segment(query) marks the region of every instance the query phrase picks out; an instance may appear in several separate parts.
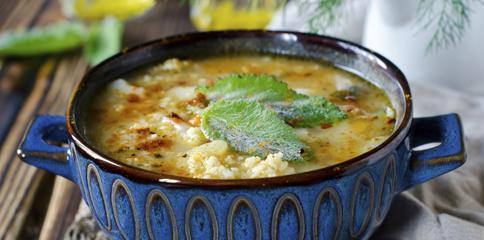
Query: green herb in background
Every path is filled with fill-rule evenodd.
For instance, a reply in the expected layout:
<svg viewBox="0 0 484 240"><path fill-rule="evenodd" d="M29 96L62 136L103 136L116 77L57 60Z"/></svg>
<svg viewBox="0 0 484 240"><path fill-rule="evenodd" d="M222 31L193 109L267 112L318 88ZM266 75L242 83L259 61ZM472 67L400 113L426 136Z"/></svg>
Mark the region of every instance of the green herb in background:
<svg viewBox="0 0 484 240"><path fill-rule="evenodd" d="M425 31L432 31L433 33L427 44L427 51L434 51L443 48L447 48L455 46L461 39L467 29L470 25L470 15L475 4L484 4L484 0L418 0L417 15L416 28ZM330 27L335 25L340 19L345 17L340 10L344 2L353 0L299 0L299 10L301 13L314 12L308 16L307 22L311 32L323 34ZM408 4L412 4L409 0Z"/></svg>
<svg viewBox="0 0 484 240"><path fill-rule="evenodd" d="M311 32L322 33L332 26L334 26L337 21L339 17L344 17L342 16L337 16L340 14L339 10L345 0L300 0L300 4L299 9L302 12L311 11L314 13L307 18L307 23Z"/></svg>
<svg viewBox="0 0 484 240"><path fill-rule="evenodd" d="M206 95L213 101L219 99L243 99L261 102L270 109L275 112L285 121L294 127L310 127L325 124L332 124L346 118L346 114L335 105L324 98L319 96L308 96L300 94L289 88L287 84L271 76L265 75L230 75L220 79L212 86L205 86L197 88L197 91Z"/></svg>
<svg viewBox="0 0 484 240"><path fill-rule="evenodd" d="M473 10L473 4L483 4L484 1L480 0L420 0L417 12L417 21L419 24L419 31L425 31L434 30L431 38L427 45L427 51L433 51L443 46L447 47L450 46L455 46L462 38L466 30L470 25L470 16Z"/></svg>
<svg viewBox="0 0 484 240"><path fill-rule="evenodd" d="M78 22L69 22L65 21L45 27L37 28L22 32L7 32L0 35L0 56L35 56L44 54L57 53L72 49L79 48L84 42L87 35L86 29L82 23Z"/></svg>
<svg viewBox="0 0 484 240"><path fill-rule="evenodd" d="M94 23L91 27L88 39L84 47L84 54L85 58L91 66L96 65L111 56L115 54L120 51L121 45L121 41L123 30L123 24L114 17L107 17L102 22Z"/></svg>
<svg viewBox="0 0 484 240"><path fill-rule="evenodd" d="M123 23L111 16L118 16L125 20L129 18L141 15L147 10L153 7L156 1L152 0L134 0L112 1L107 0L83 1L78 1L62 0L61 3L64 13L70 18L74 17L83 20L102 20L91 22L90 29L87 23L75 21L64 21L44 27L39 27L20 32L7 32L0 34L0 57L28 57L49 54L59 53L78 48L84 46L84 56L91 66L97 64L118 52L121 47L121 41L124 28Z"/></svg>
<svg viewBox="0 0 484 240"><path fill-rule="evenodd" d="M261 104L254 101L238 100L220 100L211 105L204 113L202 118L201 129L208 138L212 140L226 140L232 148L243 153L265 157L269 154L281 152L283 155L283 160L292 161L298 161L307 160L310 155L309 147L302 143L294 132L293 128L286 124L273 112L269 110Z"/></svg>

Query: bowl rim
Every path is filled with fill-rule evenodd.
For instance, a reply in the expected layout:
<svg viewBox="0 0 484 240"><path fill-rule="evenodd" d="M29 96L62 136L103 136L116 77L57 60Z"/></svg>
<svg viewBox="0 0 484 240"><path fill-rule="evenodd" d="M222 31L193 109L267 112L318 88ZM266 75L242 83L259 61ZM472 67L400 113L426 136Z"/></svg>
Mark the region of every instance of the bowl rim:
<svg viewBox="0 0 484 240"><path fill-rule="evenodd" d="M351 173L361 168L393 150L404 138L407 134L412 121L412 99L410 89L406 78L400 69L388 59L371 50L352 42L332 37L317 34L288 31L248 30L226 30L224 31L198 32L181 34L155 40L124 49L119 53L107 59L87 72L75 88L69 101L66 114L67 119L66 126L70 138L83 154L89 156L92 161L105 170L122 175L130 179L140 182L156 184L161 184L168 187L191 187L214 188L254 188L310 184L329 179L341 177ZM124 54L142 50L156 44L164 44L195 41L200 39L218 36L237 37L247 36L252 37L274 37L285 34L294 35L300 40L324 44L330 43L335 47L345 51L351 51L357 55L364 54L366 58L372 58L385 67L391 74L403 91L405 101L403 118L392 134L383 143L368 151L355 157L334 165L306 172L274 177L247 179L204 179L184 177L153 172L132 166L114 159L99 151L89 144L77 126L76 115L74 107L83 86L89 77L99 69L116 59L122 58Z"/></svg>

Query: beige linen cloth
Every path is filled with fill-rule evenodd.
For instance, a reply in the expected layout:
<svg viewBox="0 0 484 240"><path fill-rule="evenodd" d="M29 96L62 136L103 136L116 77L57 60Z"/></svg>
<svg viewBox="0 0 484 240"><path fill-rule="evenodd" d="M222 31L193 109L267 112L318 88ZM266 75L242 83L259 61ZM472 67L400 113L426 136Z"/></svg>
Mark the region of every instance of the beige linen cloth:
<svg viewBox="0 0 484 240"><path fill-rule="evenodd" d="M413 94L415 114L416 117L437 115L446 113L455 112L461 116L464 127L468 157L467 161L461 168L414 188L395 197L387 217L371 239L388 240L461 240L484 239L484 97L476 97L446 89L441 89L412 82L411 86ZM75 221L65 235L65 239L80 240L102 240L107 238L99 230L91 216L88 208L82 202Z"/></svg>
<svg viewBox="0 0 484 240"><path fill-rule="evenodd" d="M466 140L467 162L460 168L396 196L388 214L382 225L373 236L372 239L391 239L460 240L484 239L484 97L479 97L415 83L410 83L413 95L415 113L415 117L435 115L452 112L458 113L462 119Z"/></svg>

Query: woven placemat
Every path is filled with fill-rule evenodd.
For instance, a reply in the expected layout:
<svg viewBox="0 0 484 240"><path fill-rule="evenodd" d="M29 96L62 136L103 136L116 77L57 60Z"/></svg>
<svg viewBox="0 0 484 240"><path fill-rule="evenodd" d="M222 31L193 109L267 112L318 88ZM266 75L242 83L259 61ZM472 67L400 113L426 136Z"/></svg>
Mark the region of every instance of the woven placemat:
<svg viewBox="0 0 484 240"><path fill-rule="evenodd" d="M71 225L66 232L65 239L68 240L109 240L106 236L101 230L92 216L90 211L88 207L83 200L81 201L79 209L77 213L74 221Z"/></svg>

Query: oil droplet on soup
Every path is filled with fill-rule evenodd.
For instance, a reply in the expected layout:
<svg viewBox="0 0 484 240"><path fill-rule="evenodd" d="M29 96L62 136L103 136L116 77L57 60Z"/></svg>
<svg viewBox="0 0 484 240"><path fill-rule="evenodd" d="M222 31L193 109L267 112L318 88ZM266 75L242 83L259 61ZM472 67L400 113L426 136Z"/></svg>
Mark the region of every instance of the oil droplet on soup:
<svg viewBox="0 0 484 240"><path fill-rule="evenodd" d="M330 166L352 158L364 153L380 144L392 134L395 124L395 112L385 92L368 82L355 75L325 63L307 60L272 56L221 56L194 60L169 59L159 64L141 69L129 75L111 82L96 95L91 104L87 126L87 135L92 144L109 156L127 164L154 172L196 178L235 179L270 177L298 173ZM313 150L314 156L312 160L300 163L282 161L282 153L273 153L264 158L235 152L226 142L221 140L209 141L200 129L201 115L208 103L206 99L195 91L196 86L213 84L220 77L235 73L266 74L273 75L287 83L289 87L302 94L313 96L323 96L348 114L348 118L333 124L326 124L310 128L295 128L296 135Z"/></svg>

